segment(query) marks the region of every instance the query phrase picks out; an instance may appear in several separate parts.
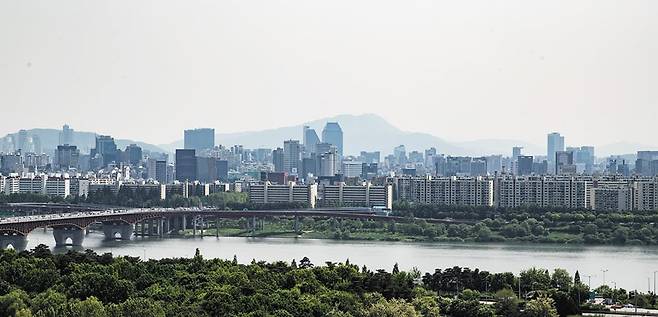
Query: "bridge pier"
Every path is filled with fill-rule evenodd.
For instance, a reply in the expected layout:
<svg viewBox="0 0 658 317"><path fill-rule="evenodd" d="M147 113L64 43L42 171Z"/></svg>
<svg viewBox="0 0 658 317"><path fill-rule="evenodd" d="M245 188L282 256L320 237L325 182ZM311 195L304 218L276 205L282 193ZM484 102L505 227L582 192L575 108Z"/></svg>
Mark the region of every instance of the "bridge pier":
<svg viewBox="0 0 658 317"><path fill-rule="evenodd" d="M26 249L27 245L27 240L26 236L18 234L0 234L0 249L6 249L10 246L12 246L14 250L18 251L22 251Z"/></svg>
<svg viewBox="0 0 658 317"><path fill-rule="evenodd" d="M117 239L124 240L130 240L134 230L134 226L128 223L120 221L114 222L103 222L103 230L106 240L113 240ZM144 222L142 222L142 232L144 232Z"/></svg>
<svg viewBox="0 0 658 317"><path fill-rule="evenodd" d="M216 238L219 238L219 217L215 217L215 224L216 234Z"/></svg>
<svg viewBox="0 0 658 317"><path fill-rule="evenodd" d="M84 229L78 227L72 226L57 226L53 228L53 234L55 241L57 247L62 246L70 245L75 246L82 246L84 239ZM71 239L71 243L67 244L67 239Z"/></svg>

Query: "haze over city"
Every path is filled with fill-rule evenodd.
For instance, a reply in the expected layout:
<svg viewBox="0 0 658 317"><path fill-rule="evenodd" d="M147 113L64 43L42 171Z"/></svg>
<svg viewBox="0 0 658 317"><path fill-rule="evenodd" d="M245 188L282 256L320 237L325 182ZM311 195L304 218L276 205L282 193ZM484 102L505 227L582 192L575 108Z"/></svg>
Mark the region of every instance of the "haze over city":
<svg viewBox="0 0 658 317"><path fill-rule="evenodd" d="M550 131L561 131L574 144L603 145L622 141L656 147L653 122L658 118L658 91L655 87L658 64L649 57L658 55L657 1L629 1L622 6L616 1L479 1L341 1L323 2L293 1L165 1L131 2L107 2L92 4L85 1L1 1L0 20L11 27L0 28L0 102L5 120L0 128L0 136L24 128L58 128L66 122L80 131L91 131L158 144L179 140L182 128L211 126L219 132L239 132L287 126L341 114L377 113L402 130L429 133L452 142L485 139L515 139L541 145Z"/></svg>
<svg viewBox="0 0 658 317"><path fill-rule="evenodd" d="M66 0L0 0L0 316L115 317L217 316L320 317L495 317L658 316L658 63L658 0L451 0Z"/></svg>

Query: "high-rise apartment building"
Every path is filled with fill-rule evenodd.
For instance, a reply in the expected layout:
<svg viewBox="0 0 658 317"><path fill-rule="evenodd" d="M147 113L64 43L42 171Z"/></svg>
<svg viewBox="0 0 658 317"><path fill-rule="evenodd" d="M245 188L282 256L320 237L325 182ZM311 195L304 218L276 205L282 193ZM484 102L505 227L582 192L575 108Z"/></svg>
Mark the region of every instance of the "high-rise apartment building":
<svg viewBox="0 0 658 317"><path fill-rule="evenodd" d="M215 133L214 129L210 128L202 128L198 129L192 129L184 131L184 149L193 149L197 151L214 148L215 144Z"/></svg>
<svg viewBox="0 0 658 317"><path fill-rule="evenodd" d="M322 142L327 143L333 144L337 147L338 155L341 159L344 155L343 148L343 132L338 122L327 122L322 132Z"/></svg>

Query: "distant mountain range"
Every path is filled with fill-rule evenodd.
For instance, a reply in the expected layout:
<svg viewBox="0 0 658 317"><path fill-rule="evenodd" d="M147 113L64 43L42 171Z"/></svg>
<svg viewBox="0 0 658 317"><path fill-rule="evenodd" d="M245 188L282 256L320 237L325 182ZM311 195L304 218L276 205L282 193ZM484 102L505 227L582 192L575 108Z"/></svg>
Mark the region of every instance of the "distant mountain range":
<svg viewBox="0 0 658 317"><path fill-rule="evenodd" d="M534 154L545 153L545 147L518 140L494 139L487 139L464 142L450 142L430 134L424 133L402 131L376 114L364 114L360 115L342 115L313 121L298 125L264 130L233 133L220 133L216 135L216 143L228 146L240 144L248 148L271 148L282 147L284 140L291 139L302 140L302 125L307 125L316 130L317 134L321 137L322 130L326 122L339 122L344 134L344 152L349 155L357 155L361 151L380 151L385 155L392 152L394 147L404 144L408 152L415 150L421 151L431 147L437 148L438 152L453 155L466 155L477 156L495 154L511 155L511 147L516 146L524 146L524 152ZM621 142L608 145L596 146L596 153L599 157L614 154L627 154L634 153L638 150L654 150L658 147ZM132 140L116 139L117 146L122 149L126 146L133 143L137 144L145 150L158 152L173 153L175 149L183 147L183 141L179 140L166 144L155 145ZM28 135L40 135L43 149L55 149L59 141L59 130L53 129L30 129ZM80 132L76 131L74 135L75 144L84 152L94 147L96 134L92 132Z"/></svg>

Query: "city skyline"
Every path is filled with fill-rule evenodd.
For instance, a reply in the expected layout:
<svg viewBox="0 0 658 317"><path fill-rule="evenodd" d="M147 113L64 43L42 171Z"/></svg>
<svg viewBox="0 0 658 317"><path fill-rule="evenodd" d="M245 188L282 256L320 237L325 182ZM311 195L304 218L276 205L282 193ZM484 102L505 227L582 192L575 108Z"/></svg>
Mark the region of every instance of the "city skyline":
<svg viewBox="0 0 658 317"><path fill-rule="evenodd" d="M121 138L137 135L145 142L160 144L179 138L179 130L203 126L213 127L224 133L285 126L342 113L377 113L403 130L429 133L450 141L465 141L483 138L512 139L522 135L529 143L542 144L547 131L560 131L576 144L600 144L622 141L653 145L652 124L658 116L658 92L651 83L658 66L648 58L657 54L658 42L652 41L647 30L657 30L657 22L650 13L658 10L656 1L637 1L620 8L611 1L544 1L532 4L516 0L501 4L477 1L482 10L472 10L471 4L442 1L405 3L399 1L325 4L294 1L288 3L270 2L201 4L160 1L156 6L137 2L129 13L117 2L92 7L75 0L69 3L9 2L0 3L0 19L12 26L0 29L0 68L0 102L5 120L0 135L25 127L58 127L66 122L80 131L95 131ZM171 130L143 129L145 117ZM487 133L467 126L487 127Z"/></svg>
<svg viewBox="0 0 658 317"><path fill-rule="evenodd" d="M484 155L501 154L507 156L510 147L521 147L523 154L538 155L546 155L546 137L556 131L548 131L543 136L543 143L530 143L520 139L497 140L489 139L482 139L466 142L452 142L437 136L409 131L402 131L376 114L365 114L360 116L344 115L312 121L306 121L302 124L274 129L267 129L237 133L224 133L217 131L214 135L217 139L217 145L231 146L237 144L243 145L250 148L275 148L282 145L283 139L290 139L299 140L303 145L305 125L312 124L311 130L321 132L327 123L336 122L342 125L343 121L347 121L348 130L345 139L346 155L357 155L361 150L372 151L392 152L394 147L403 144L411 150L424 150L430 147L437 147L443 154L452 155ZM658 150L658 146L628 142L611 142L606 144L576 143L571 136L562 134L562 138L566 138L562 147L594 146L598 157L613 155L633 154L637 151L646 150ZM82 131L68 124L64 124L70 133L90 133L98 135L110 135L126 145L135 143L152 148L152 150L173 153L176 148L184 148L184 132L191 130L187 128L180 132L178 139L166 144L152 144L133 136L123 139L115 135L98 131ZM403 139L390 141L390 146L371 147L375 143L383 129ZM259 144L253 144L254 139L260 139L264 136L272 140ZM216 130L212 127L194 127L192 131L208 129ZM22 130L12 132L19 141ZM61 142L61 125L50 130L58 130ZM80 150L90 150L93 146L86 148L79 144ZM416 143L414 138L423 140ZM29 136L39 136L39 132ZM54 146L66 143L59 142ZM373 135L377 135L376 139L372 139ZM44 129L35 129L39 131Z"/></svg>

